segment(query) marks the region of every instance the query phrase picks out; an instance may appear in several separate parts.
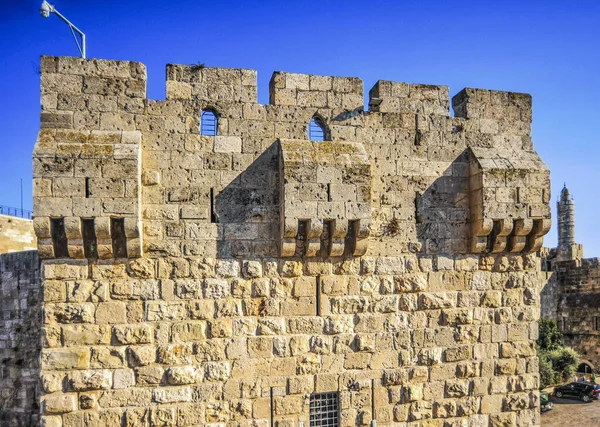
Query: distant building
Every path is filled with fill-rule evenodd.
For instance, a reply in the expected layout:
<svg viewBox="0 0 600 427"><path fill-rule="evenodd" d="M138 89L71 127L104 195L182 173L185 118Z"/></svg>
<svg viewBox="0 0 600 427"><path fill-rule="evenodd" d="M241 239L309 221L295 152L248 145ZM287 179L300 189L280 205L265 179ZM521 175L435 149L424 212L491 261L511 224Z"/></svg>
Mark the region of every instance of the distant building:
<svg viewBox="0 0 600 427"><path fill-rule="evenodd" d="M574 202L565 184L557 204L558 218L558 246L554 249L543 249L541 253L543 260L542 267L547 271L548 281L541 292L541 316L556 320L559 330L563 332L565 345L572 347L583 357L579 370L583 372L600 367L600 258L583 258L583 246L575 242L575 223Z"/></svg>

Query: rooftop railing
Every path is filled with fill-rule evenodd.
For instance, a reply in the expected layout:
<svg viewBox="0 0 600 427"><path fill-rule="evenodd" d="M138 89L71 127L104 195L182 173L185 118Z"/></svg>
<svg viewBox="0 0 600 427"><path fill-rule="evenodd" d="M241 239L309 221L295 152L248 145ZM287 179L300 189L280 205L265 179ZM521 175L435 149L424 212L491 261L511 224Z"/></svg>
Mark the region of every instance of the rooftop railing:
<svg viewBox="0 0 600 427"><path fill-rule="evenodd" d="M32 219L32 211L23 209L21 208L11 207L3 205L0 205L0 215L6 215L11 216L28 219Z"/></svg>

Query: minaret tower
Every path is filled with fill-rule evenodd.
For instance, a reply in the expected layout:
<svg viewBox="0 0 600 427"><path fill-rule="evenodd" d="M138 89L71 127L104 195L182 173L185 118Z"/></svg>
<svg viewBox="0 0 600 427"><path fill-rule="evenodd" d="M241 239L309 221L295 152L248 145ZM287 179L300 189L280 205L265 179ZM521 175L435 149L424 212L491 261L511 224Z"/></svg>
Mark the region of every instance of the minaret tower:
<svg viewBox="0 0 600 427"><path fill-rule="evenodd" d="M560 199L557 204L558 218L558 246L569 245L573 245L575 242L574 231L575 233L574 210L574 202L570 195L570 192L565 183L561 193Z"/></svg>
<svg viewBox="0 0 600 427"><path fill-rule="evenodd" d="M560 198L557 204L558 218L558 238L557 261L564 261L583 258L583 249L581 245L575 243L575 229L574 202L568 189L565 184L561 192Z"/></svg>

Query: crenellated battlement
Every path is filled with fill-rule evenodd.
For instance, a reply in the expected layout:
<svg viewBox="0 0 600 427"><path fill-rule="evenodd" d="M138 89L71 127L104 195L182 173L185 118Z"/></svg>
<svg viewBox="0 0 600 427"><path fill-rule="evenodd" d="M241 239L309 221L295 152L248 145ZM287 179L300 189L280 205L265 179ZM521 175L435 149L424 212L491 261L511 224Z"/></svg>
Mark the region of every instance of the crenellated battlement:
<svg viewBox="0 0 600 427"><path fill-rule="evenodd" d="M452 253L503 251L504 246L486 242L495 234L489 224L538 221L549 217L547 170L533 151L530 137L531 101L530 95L468 88L451 98L456 117L450 117L448 87L379 80L369 92L369 111L364 112L363 82L357 77L337 77L275 72L270 80L270 105L257 104L257 71L206 67L202 65L167 65L167 100L161 101L146 100L146 69L140 62L89 60L60 57L42 57L42 127L35 153L37 225L43 216L50 222L57 199L65 202L54 212L74 227L80 218L135 218L131 254L141 254L141 250L170 251L178 239L185 239L188 221L202 221L218 235L240 227L254 231L240 235L247 242L212 246L215 253L275 255L272 250L257 249L254 235L265 237L264 245L273 238L281 249L291 230L279 236L268 224L284 211L274 205L298 202L271 198L267 188L253 188L261 194L260 203L243 217L228 210L243 201L238 192L247 180L257 181L256 175L267 174L269 182L288 174L265 158L280 149L276 140L307 140L309 120L317 116L326 142L354 143L368 154L374 182L382 183L370 189L371 220L361 219L370 229L362 233L386 239L398 239L413 250ZM216 114L216 136L200 135L201 115L206 108ZM481 176L525 174L512 189L512 182L474 184ZM294 221L310 220L322 236L326 221L346 219L337 217L295 217ZM503 208L488 204L486 185L493 185ZM41 246L50 244L50 223L38 227ZM124 182L116 181L112 171L122 163L127 176ZM120 141L121 133L137 133L129 148ZM390 236L386 229L390 223L400 223L402 232ZM81 229L71 230L71 240L82 246ZM511 246L512 251L537 248L537 244ZM129 199L134 202L134 210L119 212ZM84 249L70 248L69 252L81 257ZM168 211L169 223L162 223L164 215L154 211ZM314 176L305 176L303 182L321 182ZM186 251L186 244L179 240L177 252ZM114 253L108 244L103 252L109 258ZM259 221L252 220L254 211L261 212ZM536 237L547 233L546 227L539 228ZM42 254L52 256L51 245ZM457 194L472 202L463 204ZM440 221L444 226L445 232L438 231ZM544 196L528 198L526 193ZM500 232L509 235L513 227ZM102 239L110 241L110 231ZM182 232L172 234L179 226ZM68 182L69 196L64 189Z"/></svg>
<svg viewBox="0 0 600 427"><path fill-rule="evenodd" d="M86 106L90 111L112 111L135 112L136 108L126 100L146 99L146 67L138 62L93 59L87 60L70 57L42 57L42 106L44 110L62 110L69 106L81 107L82 97L89 100ZM167 64L166 69L166 100L200 100L218 103L257 103L257 75L256 70L208 67L201 65ZM362 110L364 106L363 83L360 78L313 75L274 71L269 84L269 104L275 106L292 106L336 110ZM443 86L417 84L379 80L370 90L367 104L371 113L409 113L450 117L449 87ZM456 117L468 119L500 120L531 123L531 95L490 90L466 88L452 97L452 106ZM67 126L68 118L45 116L47 120ZM96 97L111 97L102 105ZM78 95L77 101L68 95Z"/></svg>
<svg viewBox="0 0 600 427"><path fill-rule="evenodd" d="M386 113L405 113L446 116L450 117L449 104L449 88L446 86L441 86L417 84L413 84L379 80L368 93L370 97L369 102L370 111Z"/></svg>

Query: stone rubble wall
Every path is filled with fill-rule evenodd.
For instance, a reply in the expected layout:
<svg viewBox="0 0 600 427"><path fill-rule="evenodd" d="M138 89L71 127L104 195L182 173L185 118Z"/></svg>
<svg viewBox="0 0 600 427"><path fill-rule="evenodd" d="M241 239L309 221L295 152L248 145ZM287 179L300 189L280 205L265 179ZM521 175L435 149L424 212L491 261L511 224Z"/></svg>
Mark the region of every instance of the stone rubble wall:
<svg viewBox="0 0 600 427"><path fill-rule="evenodd" d="M533 149L530 136L531 98L524 94L465 89L453 98L456 117L450 117L447 87L379 81L371 91L366 113L361 79L276 72L270 82L270 105L257 104L256 71L168 64L166 101L145 100L145 66L131 62L42 57L42 126L34 153L36 232L44 237L44 347L41 354L42 414L46 426L116 425L138 426L227 424L289 427L309 424L309 395L316 392L339 392L341 426L368 425L374 418L380 426L539 426L538 363L535 353L540 285L545 276L532 252L541 242L549 216L549 173ZM114 171L117 151L101 142L105 135L139 133L135 142L141 166L128 178L138 186L110 180L99 195L85 190L92 155L92 171ZM120 218L135 218L126 229L127 245L140 248L114 260L116 252L98 251L98 259L81 259L79 221L94 219L99 244L115 247L114 235L106 234L106 224ZM49 220L64 217L70 257L56 257ZM199 135L202 110L211 109L218 116L218 133L213 137ZM316 115L325 123L326 142L308 142L307 124ZM127 206L134 198L138 203L129 217L111 206ZM333 220L345 232L327 236ZM346 156L349 147L361 156ZM79 211L88 204L99 209ZM366 227L350 227L357 220ZM293 149L302 140L307 146Z"/></svg>
<svg viewBox="0 0 600 427"><path fill-rule="evenodd" d="M37 243L32 221L27 219L19 218L11 216L0 215L0 254L15 252L34 250L37 249Z"/></svg>
<svg viewBox="0 0 600 427"><path fill-rule="evenodd" d="M40 262L37 251L28 251L0 255L0 359L2 366L0 373L0 427L26 427L39 425L39 393L41 338L42 329L41 320L41 303L42 295L40 273Z"/></svg>

